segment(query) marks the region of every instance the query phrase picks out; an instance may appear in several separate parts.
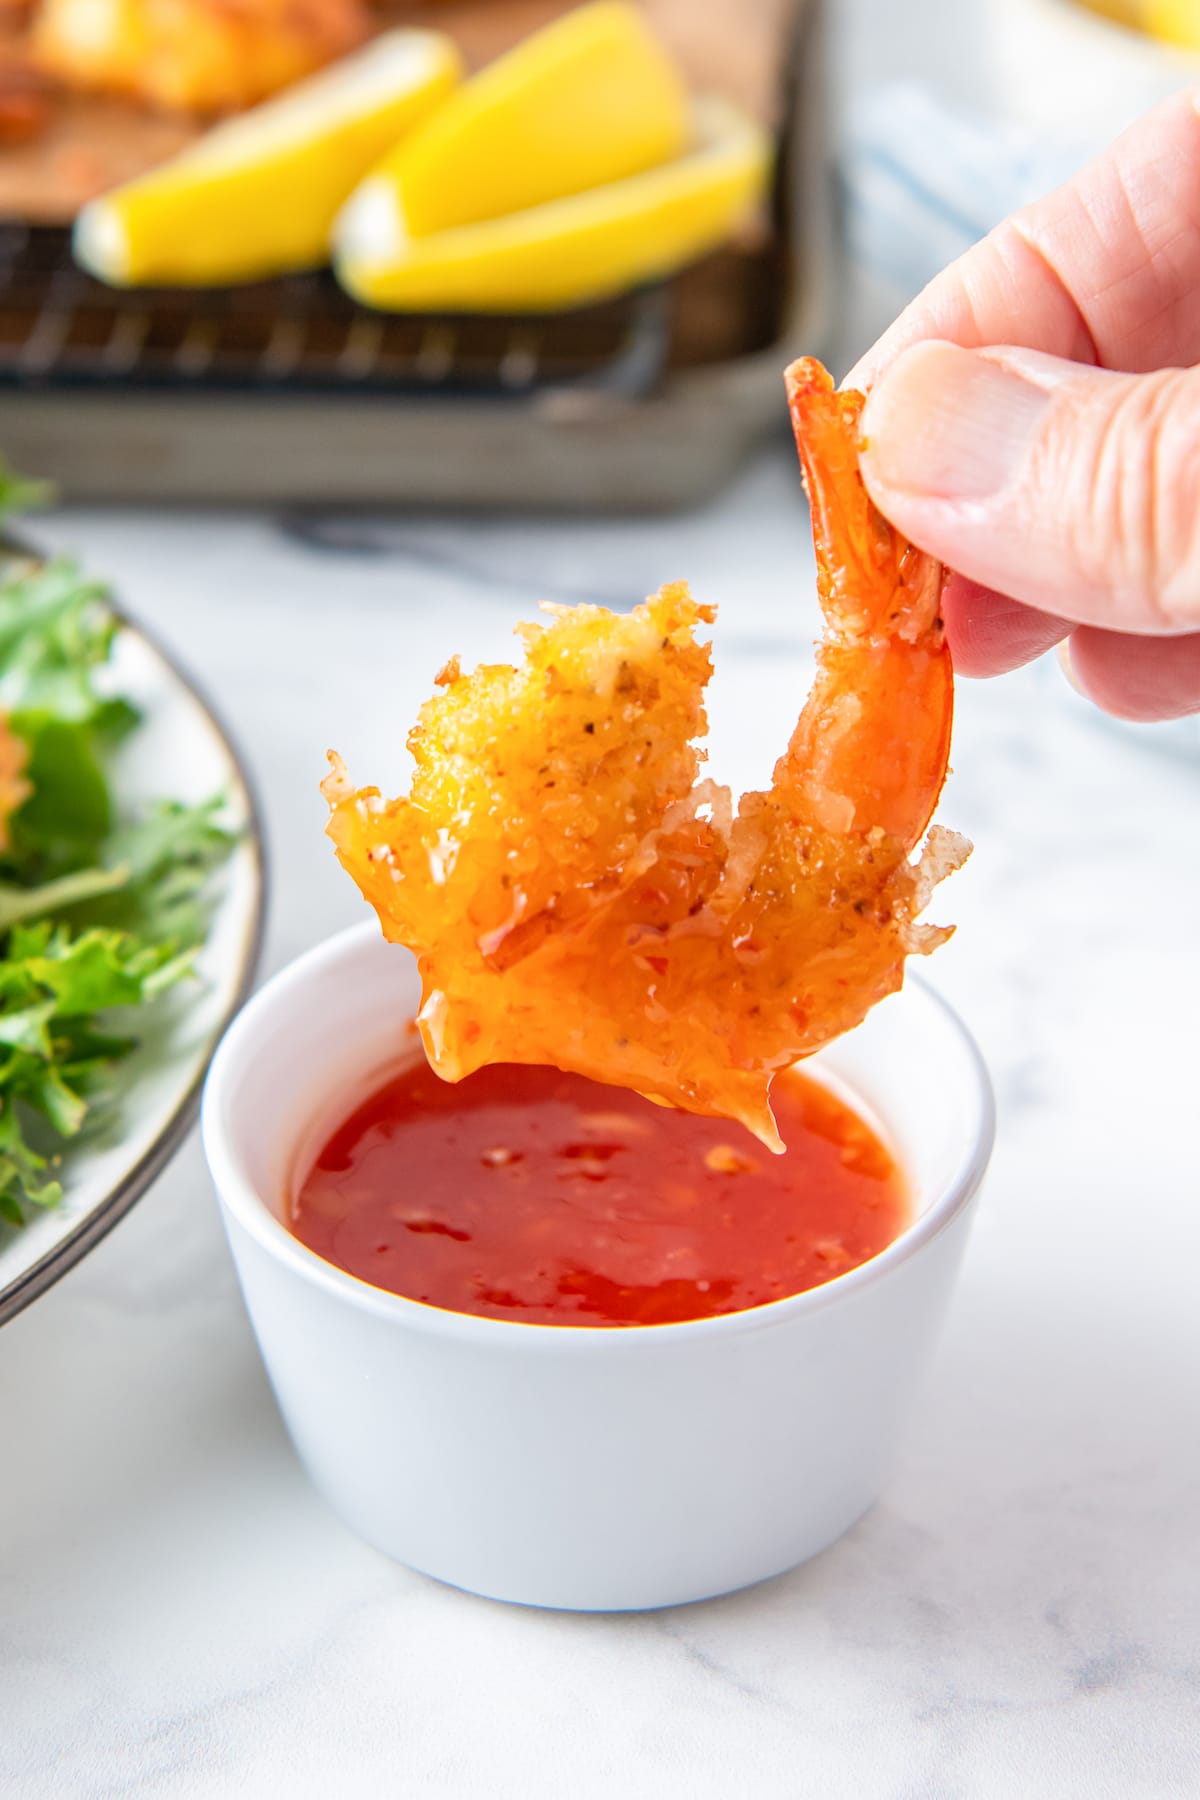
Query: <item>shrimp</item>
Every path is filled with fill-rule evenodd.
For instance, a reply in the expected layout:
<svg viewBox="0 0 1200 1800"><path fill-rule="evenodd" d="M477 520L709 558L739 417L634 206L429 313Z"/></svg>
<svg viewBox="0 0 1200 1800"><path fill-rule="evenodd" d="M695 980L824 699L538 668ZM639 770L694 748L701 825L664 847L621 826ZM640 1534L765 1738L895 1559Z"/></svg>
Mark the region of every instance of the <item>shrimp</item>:
<svg viewBox="0 0 1200 1800"><path fill-rule="evenodd" d="M31 40L39 67L69 87L126 95L168 112L210 114L249 107L348 52L368 34L367 12L361 0L41 0Z"/></svg>
<svg viewBox="0 0 1200 1800"><path fill-rule="evenodd" d="M783 1150L768 1099L773 1075L858 1023L874 1003L901 986L906 956L935 949L951 930L916 922L935 884L966 857L966 841L936 826L914 862L946 776L953 705L952 672L940 616L941 568L902 539L872 507L857 467L861 395L837 393L821 365L805 359L787 370L788 398L811 502L824 628L814 686L768 790L744 795L735 813L728 790L700 777L710 652L694 633L716 615L675 582L626 616L595 607L552 608L549 625L520 627L527 651L522 668L447 665L409 740L417 768L409 797L386 802L376 789L355 789L338 757L324 783L336 852L378 914L386 936L415 950L424 986L419 1025L432 1067L452 1081L494 1061L549 1063L690 1111L739 1120L771 1150Z"/></svg>
<svg viewBox="0 0 1200 1800"><path fill-rule="evenodd" d="M0 853L10 848L9 822L11 817L33 793L32 784L23 776L30 757L26 741L11 730L6 714L0 713Z"/></svg>

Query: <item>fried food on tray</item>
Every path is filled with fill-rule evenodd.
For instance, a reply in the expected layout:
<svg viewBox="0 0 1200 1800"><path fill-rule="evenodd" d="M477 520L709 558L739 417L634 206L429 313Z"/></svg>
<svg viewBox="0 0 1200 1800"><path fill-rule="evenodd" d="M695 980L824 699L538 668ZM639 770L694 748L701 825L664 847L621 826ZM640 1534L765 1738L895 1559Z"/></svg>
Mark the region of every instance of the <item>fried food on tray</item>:
<svg viewBox="0 0 1200 1800"><path fill-rule="evenodd" d="M23 143L39 136L49 121L51 97L45 75L31 63L23 45L0 43L0 147ZM0 7L0 21L9 16Z"/></svg>
<svg viewBox="0 0 1200 1800"><path fill-rule="evenodd" d="M175 112L215 113L247 108L345 53L365 37L368 22L362 0L43 0L34 28L34 49L41 67L71 86L126 95Z"/></svg>
<svg viewBox="0 0 1200 1800"><path fill-rule="evenodd" d="M548 627L523 626L524 665L443 670L409 740L417 767L409 797L386 801L375 788L355 789L336 755L324 785L337 854L379 916L386 936L416 951L423 981L422 1034L432 1066L452 1081L489 1062L550 1063L697 1113L738 1118L770 1148L782 1149L768 1100L772 1075L859 1022L873 1004L901 985L906 956L935 949L950 931L916 922L935 884L966 857L966 841L935 826L918 861L909 860L928 824L948 768L953 680L940 617L941 569L891 529L870 503L857 468L860 395L837 395L821 365L805 360L788 370L789 400L811 502L825 631L814 686L768 792L747 793L734 813L728 790L699 778L710 654L693 633L715 616L676 582L625 617L592 606L553 610Z"/></svg>
<svg viewBox="0 0 1200 1800"><path fill-rule="evenodd" d="M6 718L0 713L0 852L10 847L9 821L12 815L32 793L32 786L23 776L28 760L27 743L10 729Z"/></svg>

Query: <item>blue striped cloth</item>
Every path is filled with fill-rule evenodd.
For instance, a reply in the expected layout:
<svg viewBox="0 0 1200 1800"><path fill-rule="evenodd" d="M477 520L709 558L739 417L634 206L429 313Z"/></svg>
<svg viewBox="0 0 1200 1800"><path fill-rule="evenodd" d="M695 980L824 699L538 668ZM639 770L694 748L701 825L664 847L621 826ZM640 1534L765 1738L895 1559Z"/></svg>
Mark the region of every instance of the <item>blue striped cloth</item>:
<svg viewBox="0 0 1200 1800"><path fill-rule="evenodd" d="M908 300L935 274L1013 210L1059 184L1099 147L1078 141L1051 142L987 117L968 117L949 108L920 84L896 83L866 91L851 107L840 160L848 246L856 264Z"/></svg>

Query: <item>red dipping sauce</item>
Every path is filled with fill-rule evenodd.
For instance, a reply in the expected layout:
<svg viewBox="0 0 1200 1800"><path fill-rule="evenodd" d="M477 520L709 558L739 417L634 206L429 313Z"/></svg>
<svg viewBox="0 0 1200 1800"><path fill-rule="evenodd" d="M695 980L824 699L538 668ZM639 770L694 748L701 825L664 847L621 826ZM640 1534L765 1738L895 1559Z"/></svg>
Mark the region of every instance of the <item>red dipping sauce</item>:
<svg viewBox="0 0 1200 1800"><path fill-rule="evenodd" d="M745 1310L818 1286L875 1256L897 1236L911 1217L904 1181L880 1138L838 1096L795 1070L777 1077L771 1098L788 1153L775 1157L730 1123L660 1108L629 1092L541 1066L494 1065L449 1086L418 1059L394 1073L329 1139L303 1180L288 1222L296 1237L326 1260L378 1288L454 1311L540 1324L593 1327L662 1324Z"/></svg>

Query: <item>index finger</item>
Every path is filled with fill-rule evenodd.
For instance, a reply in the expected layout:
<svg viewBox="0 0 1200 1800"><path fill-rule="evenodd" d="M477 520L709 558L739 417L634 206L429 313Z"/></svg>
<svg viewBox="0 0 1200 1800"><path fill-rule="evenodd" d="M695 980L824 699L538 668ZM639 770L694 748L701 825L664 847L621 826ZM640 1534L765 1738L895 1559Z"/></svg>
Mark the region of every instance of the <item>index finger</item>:
<svg viewBox="0 0 1200 1800"><path fill-rule="evenodd" d="M1187 92L1161 103L1061 188L1009 218L933 280L851 372L846 385L866 389L902 350L929 337L947 340L969 349L1008 344L1132 373L1200 360L1200 193L1200 92Z"/></svg>

